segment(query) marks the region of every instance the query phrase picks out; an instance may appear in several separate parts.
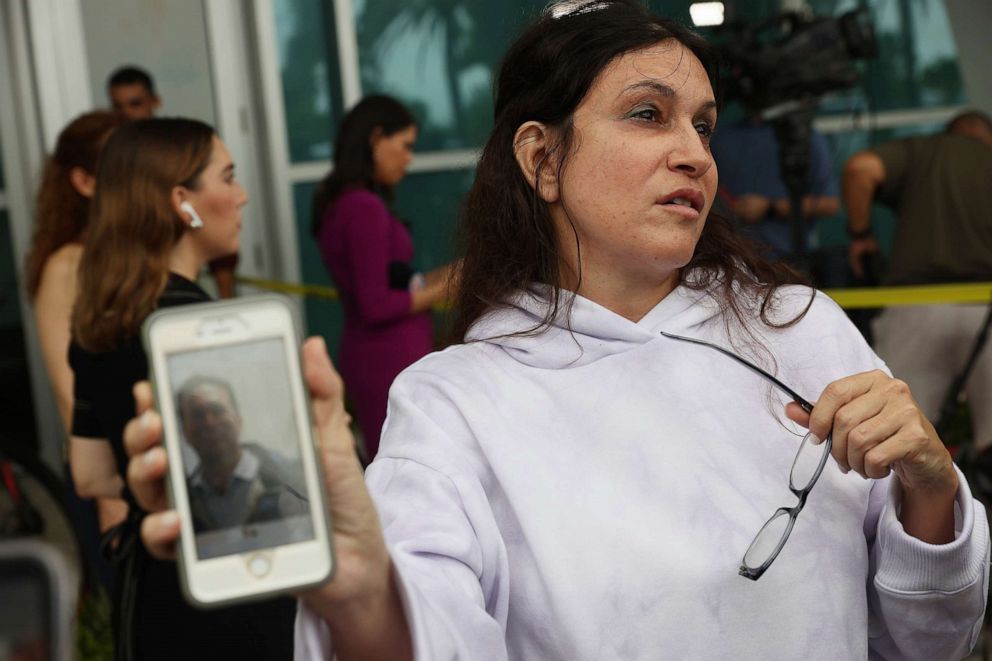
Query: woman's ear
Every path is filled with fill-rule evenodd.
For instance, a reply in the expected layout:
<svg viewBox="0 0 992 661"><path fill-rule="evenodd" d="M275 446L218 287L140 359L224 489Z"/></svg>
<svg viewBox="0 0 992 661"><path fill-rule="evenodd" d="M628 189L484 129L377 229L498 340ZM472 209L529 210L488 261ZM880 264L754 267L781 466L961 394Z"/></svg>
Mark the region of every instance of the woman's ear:
<svg viewBox="0 0 992 661"><path fill-rule="evenodd" d="M380 158L378 154L379 150L379 145L384 136L384 132L381 126L375 126L370 134L369 141L372 161L374 166L378 165Z"/></svg>
<svg viewBox="0 0 992 661"><path fill-rule="evenodd" d="M375 126L372 130L370 134L369 140L370 146L374 151L380 139L384 136L384 132L381 126Z"/></svg>
<svg viewBox="0 0 992 661"><path fill-rule="evenodd" d="M513 145L515 157L524 177L546 203L553 203L559 200L559 190L557 176L557 159L553 158L552 135L547 126L537 121L528 121L521 125L515 133Z"/></svg>
<svg viewBox="0 0 992 661"><path fill-rule="evenodd" d="M76 166L69 171L69 177L70 183L79 194L86 198L92 198L95 188L95 177L82 167Z"/></svg>
<svg viewBox="0 0 992 661"><path fill-rule="evenodd" d="M170 199L175 212L184 222L188 222L190 219L188 214L181 209L182 202L186 201L186 189L182 186L174 186L170 195Z"/></svg>

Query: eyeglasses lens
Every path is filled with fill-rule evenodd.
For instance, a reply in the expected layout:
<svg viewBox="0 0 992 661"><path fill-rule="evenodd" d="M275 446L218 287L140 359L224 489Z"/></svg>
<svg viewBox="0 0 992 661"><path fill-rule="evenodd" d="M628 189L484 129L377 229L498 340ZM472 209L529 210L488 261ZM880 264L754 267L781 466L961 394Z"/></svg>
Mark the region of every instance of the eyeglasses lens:
<svg viewBox="0 0 992 661"><path fill-rule="evenodd" d="M800 445L793 463L790 475L790 482L793 489L799 491L807 489L816 479L824 463L829 448L827 443L814 444L814 435L808 432Z"/></svg>
<svg viewBox="0 0 992 661"><path fill-rule="evenodd" d="M790 517L787 511L779 510L763 527L759 532L745 554L743 561L744 565L753 569L758 569L772 556L788 532L790 523Z"/></svg>

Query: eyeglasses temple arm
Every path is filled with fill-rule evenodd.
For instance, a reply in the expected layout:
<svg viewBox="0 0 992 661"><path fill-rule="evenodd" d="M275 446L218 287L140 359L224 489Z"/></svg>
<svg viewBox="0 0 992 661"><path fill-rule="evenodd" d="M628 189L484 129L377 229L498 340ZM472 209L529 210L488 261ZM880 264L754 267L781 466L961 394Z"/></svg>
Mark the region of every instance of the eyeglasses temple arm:
<svg viewBox="0 0 992 661"><path fill-rule="evenodd" d="M768 372L740 356L718 345L698 339L674 334L663 331L659 333L668 338L692 343L710 348L720 352L767 379L790 397L807 413L812 413L813 405L779 380Z"/></svg>

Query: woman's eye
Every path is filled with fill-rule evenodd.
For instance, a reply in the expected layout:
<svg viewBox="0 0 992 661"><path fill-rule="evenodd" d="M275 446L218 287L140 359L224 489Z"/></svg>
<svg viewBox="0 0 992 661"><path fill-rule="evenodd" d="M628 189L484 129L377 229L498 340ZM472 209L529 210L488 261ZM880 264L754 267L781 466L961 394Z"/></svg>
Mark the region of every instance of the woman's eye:
<svg viewBox="0 0 992 661"><path fill-rule="evenodd" d="M715 131L715 127L708 122L698 122L695 126L698 133L703 137L708 139L708 138L712 137Z"/></svg>
<svg viewBox="0 0 992 661"><path fill-rule="evenodd" d="M643 108L633 111L629 116L632 118L647 121L657 121L659 117L659 114L657 110L653 108Z"/></svg>

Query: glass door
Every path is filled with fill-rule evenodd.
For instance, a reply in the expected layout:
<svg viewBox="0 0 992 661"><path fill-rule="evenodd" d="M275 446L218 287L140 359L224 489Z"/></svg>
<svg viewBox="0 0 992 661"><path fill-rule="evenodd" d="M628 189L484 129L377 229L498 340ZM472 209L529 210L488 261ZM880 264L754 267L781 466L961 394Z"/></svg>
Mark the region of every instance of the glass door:
<svg viewBox="0 0 992 661"><path fill-rule="evenodd" d="M37 455L38 447L37 431L33 414L34 406L31 389L24 386L30 382L29 369L19 297L19 287L9 215L6 202L5 181L0 170L0 399L3 403L3 408L11 415L3 415L4 428L0 433L0 449L12 451L16 445L17 450Z"/></svg>

